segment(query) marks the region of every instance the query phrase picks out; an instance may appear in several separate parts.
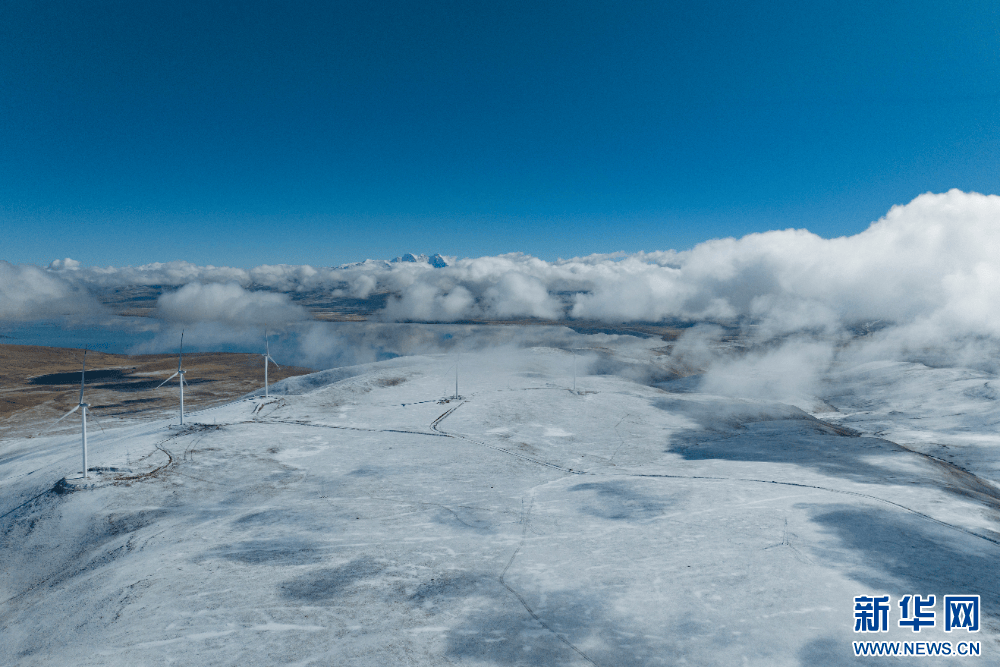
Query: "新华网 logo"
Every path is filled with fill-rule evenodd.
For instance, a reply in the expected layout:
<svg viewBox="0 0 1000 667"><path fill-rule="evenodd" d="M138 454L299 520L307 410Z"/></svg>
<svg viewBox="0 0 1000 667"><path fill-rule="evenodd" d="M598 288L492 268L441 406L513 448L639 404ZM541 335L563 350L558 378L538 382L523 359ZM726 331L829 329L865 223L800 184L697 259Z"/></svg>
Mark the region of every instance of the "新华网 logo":
<svg viewBox="0 0 1000 667"><path fill-rule="evenodd" d="M895 626L910 629L915 633L937 626L939 613L936 607L938 596L913 594L902 596L894 606L890 595L862 595L854 597L854 633L888 633L890 628L890 618L896 608L900 613ZM948 641L856 641L853 646L855 655L892 656L981 656L981 641L962 641L955 643ZM942 600L943 630L949 634L959 629L973 634L980 630L980 595L945 595Z"/></svg>
<svg viewBox="0 0 1000 667"><path fill-rule="evenodd" d="M889 632L889 613L892 608L891 596L862 595L854 597L854 632L860 633ZM964 629L970 632L979 632L980 602L980 595L946 595L943 600L944 620L944 632L950 632L957 629ZM909 627L914 632L919 632L924 627L936 627L937 617L935 609L936 595L905 595L900 598L897 605L900 611L898 627Z"/></svg>

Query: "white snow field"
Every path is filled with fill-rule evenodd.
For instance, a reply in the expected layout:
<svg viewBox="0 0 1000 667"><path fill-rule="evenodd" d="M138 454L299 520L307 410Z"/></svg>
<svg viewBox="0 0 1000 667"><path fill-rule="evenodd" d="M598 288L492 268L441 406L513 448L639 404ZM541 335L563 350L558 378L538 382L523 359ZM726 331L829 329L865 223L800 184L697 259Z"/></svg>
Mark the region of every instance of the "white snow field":
<svg viewBox="0 0 1000 667"><path fill-rule="evenodd" d="M990 379L971 372L880 363L843 371L826 401L841 411L810 415L793 406L702 394L658 388L613 375L581 374L573 394L571 353L549 348L461 355L459 398L452 401L454 356L418 356L295 378L273 387L270 401L254 398L189 415L185 429L164 421L133 423L102 431L91 425L90 465L132 470L98 474L92 489L56 484L79 473L78 422L45 437L0 441L0 665L793 665L1000 664L1000 515L996 396ZM979 657L856 657L852 642L979 642ZM981 595L981 629L944 631L944 595ZM888 633L855 633L854 597L891 595ZM936 595L936 624L917 633L897 624L902 595Z"/></svg>

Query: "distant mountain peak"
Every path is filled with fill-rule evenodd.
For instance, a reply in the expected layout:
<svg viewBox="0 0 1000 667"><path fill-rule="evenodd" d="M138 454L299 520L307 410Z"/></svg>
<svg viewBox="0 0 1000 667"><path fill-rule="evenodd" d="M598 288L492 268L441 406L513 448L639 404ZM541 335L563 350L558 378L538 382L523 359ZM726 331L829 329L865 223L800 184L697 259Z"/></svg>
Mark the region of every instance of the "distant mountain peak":
<svg viewBox="0 0 1000 667"><path fill-rule="evenodd" d="M419 255L415 255L411 253L407 253L390 261L393 263L407 262L412 263L427 263L428 256L423 254Z"/></svg>
<svg viewBox="0 0 1000 667"><path fill-rule="evenodd" d="M439 254L435 254L431 256L425 254L415 255L411 253L406 253L401 256L394 259L389 263L401 263L405 262L414 263L426 263L436 268L441 268L449 266L447 260Z"/></svg>

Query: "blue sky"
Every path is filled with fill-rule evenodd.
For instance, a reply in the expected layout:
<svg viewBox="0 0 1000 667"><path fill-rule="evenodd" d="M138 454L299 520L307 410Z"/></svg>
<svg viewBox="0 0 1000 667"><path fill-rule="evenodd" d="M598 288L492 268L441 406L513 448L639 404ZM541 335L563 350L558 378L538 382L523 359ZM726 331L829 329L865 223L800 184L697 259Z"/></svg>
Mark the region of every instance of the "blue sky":
<svg viewBox="0 0 1000 667"><path fill-rule="evenodd" d="M450 2L47 2L8 2L0 6L0 214L4 231L1 259L42 264L66 255L89 265L124 265L177 259L242 267L278 262L324 265L417 252L475 256L521 251L547 259L600 252L685 248L709 238L801 226L826 237L857 233L894 206L928 191L1000 192L998 11L994 2L858 2Z"/></svg>

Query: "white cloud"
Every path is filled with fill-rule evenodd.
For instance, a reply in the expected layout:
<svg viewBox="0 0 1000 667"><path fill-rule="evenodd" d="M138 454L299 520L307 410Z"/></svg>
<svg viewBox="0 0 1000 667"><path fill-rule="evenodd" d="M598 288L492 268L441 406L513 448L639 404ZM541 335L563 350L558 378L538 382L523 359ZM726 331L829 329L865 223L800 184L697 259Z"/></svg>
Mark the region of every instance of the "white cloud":
<svg viewBox="0 0 1000 667"><path fill-rule="evenodd" d="M234 283L223 284L215 283L206 284L190 283L177 290L162 295L157 302L157 314L164 319L176 322L216 322L243 325L276 326L290 322L308 319L309 315L305 309L292 303L287 295L270 292L251 292Z"/></svg>
<svg viewBox="0 0 1000 667"><path fill-rule="evenodd" d="M0 320L19 321L64 317L88 319L106 314L104 308L82 288L58 276L32 265L16 265L0 260Z"/></svg>
<svg viewBox="0 0 1000 667"><path fill-rule="evenodd" d="M152 285L177 286L195 282L233 282L245 285L250 285L250 273L246 270L228 267L200 266L184 261L159 262L135 267L82 267L78 261L67 258L62 260L54 260L48 267L48 272L85 284L106 287L115 287L137 285Z"/></svg>
<svg viewBox="0 0 1000 667"><path fill-rule="evenodd" d="M553 266L535 258L518 254L461 260L446 268L412 271L391 276L400 294L389 300L383 315L384 320L452 321L468 319L504 319L528 317L555 319L562 317L562 306L551 294L545 278L552 278Z"/></svg>
<svg viewBox="0 0 1000 667"><path fill-rule="evenodd" d="M520 273L506 273L497 282L486 289L484 295L483 312L488 317L509 318L526 316L544 319L558 319L561 315L561 308L557 301L551 296L543 283L538 278Z"/></svg>
<svg viewBox="0 0 1000 667"><path fill-rule="evenodd" d="M777 347L751 351L744 355L714 356L705 372L699 387L703 391L709 393L783 402L809 410L812 406L813 398L819 391L820 379L829 368L835 353L834 345L830 341L814 340L806 338L792 338Z"/></svg>
<svg viewBox="0 0 1000 667"><path fill-rule="evenodd" d="M622 260L601 280L594 281L594 290L575 299L573 315L601 319L658 319L665 316L695 319L714 319L745 315L767 321L773 331L793 331L802 327L831 327L843 322L878 319L905 323L922 318L947 318L971 329L991 330L1000 316L1000 301L996 301L998 262L995 251L1000 245L1000 197L951 191L945 194L924 194L909 204L896 207L859 235L826 240L804 230L771 231L735 239L712 240L667 258L667 263Z"/></svg>
<svg viewBox="0 0 1000 667"><path fill-rule="evenodd" d="M58 259L51 262L48 268L53 271L72 270L77 270L81 267L81 262L68 258L63 259Z"/></svg>

